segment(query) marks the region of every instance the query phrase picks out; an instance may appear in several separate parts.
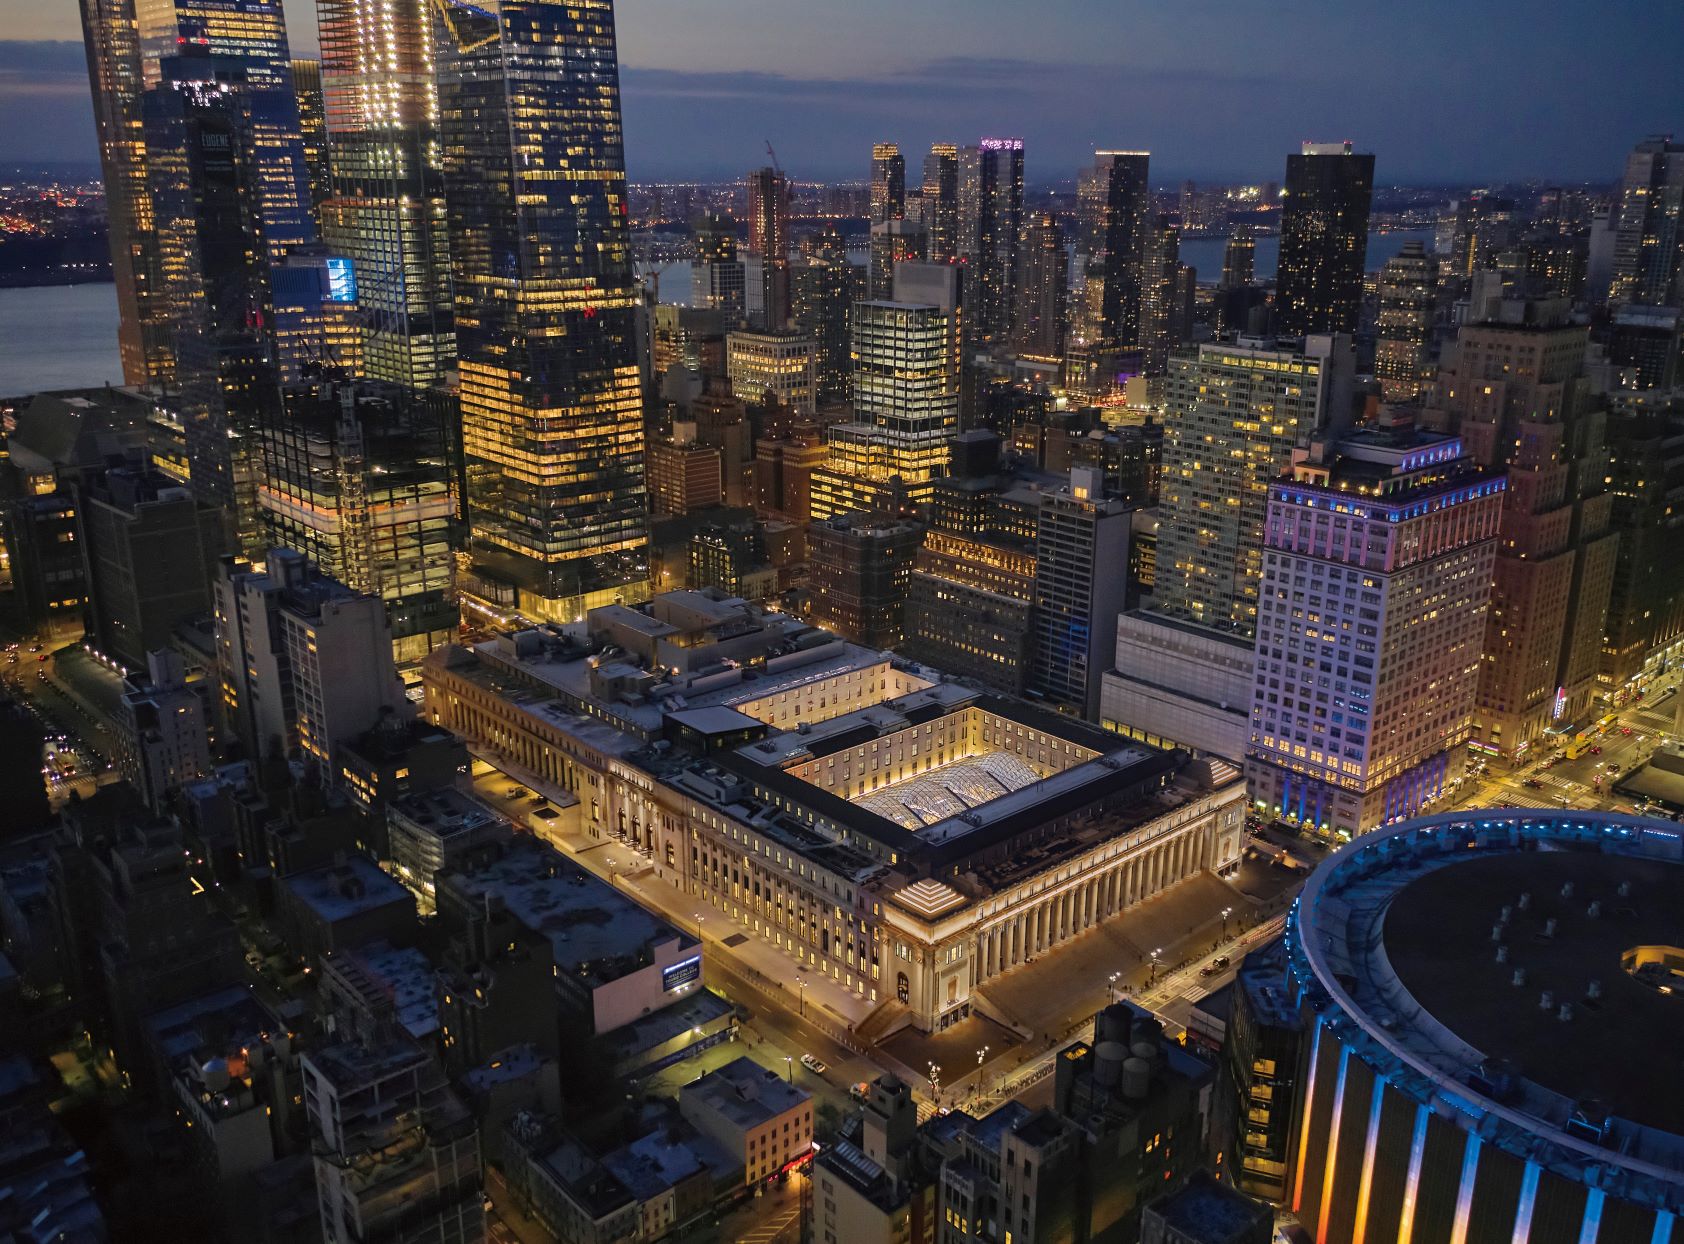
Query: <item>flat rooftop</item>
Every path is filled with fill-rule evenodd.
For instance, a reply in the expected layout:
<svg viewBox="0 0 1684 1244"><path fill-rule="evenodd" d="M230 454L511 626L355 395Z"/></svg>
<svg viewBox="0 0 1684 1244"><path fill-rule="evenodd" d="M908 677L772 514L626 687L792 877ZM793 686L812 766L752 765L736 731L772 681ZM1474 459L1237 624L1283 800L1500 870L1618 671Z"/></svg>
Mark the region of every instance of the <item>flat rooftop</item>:
<svg viewBox="0 0 1684 1244"><path fill-rule="evenodd" d="M1399 979L1431 1017L1489 1058L1509 1060L1522 1076L1573 1101L1595 1100L1623 1119L1668 1132L1684 1131L1684 1080L1678 1059L1684 1026L1684 990L1667 995L1623 971L1621 954L1640 944L1684 945L1684 865L1582 851L1532 851L1470 857L1427 872L1401 889L1388 905L1383 926L1384 951ZM1496 963L1491 934L1504 906L1512 906L1509 963ZM1556 1008L1571 1002L1573 1018L1560 1021ZM1600 981L1601 999L1587 1000L1587 987ZM1525 986L1511 984L1517 967L1527 971ZM1539 1000L1548 989L1555 1004L1544 1010ZM1522 893L1531 894L1527 911L1517 907ZM1547 920L1557 921L1554 936L1544 935ZM1600 916L1588 915L1591 902L1601 902Z"/></svg>
<svg viewBox="0 0 1684 1244"><path fill-rule="evenodd" d="M741 1129L753 1129L796 1108L812 1098L809 1092L790 1083L782 1075L742 1056L682 1087L679 1094L700 1099Z"/></svg>
<svg viewBox="0 0 1684 1244"><path fill-rule="evenodd" d="M480 906L488 900L500 901L506 910L532 932L549 939L556 965L593 988L653 963L653 946L673 939L692 946L696 942L542 842L525 837L514 840L499 860L444 876L439 887Z"/></svg>
<svg viewBox="0 0 1684 1244"><path fill-rule="evenodd" d="M414 904L409 891L371 862L358 856L351 856L345 862L287 876L281 883L321 919L331 923L398 903Z"/></svg>

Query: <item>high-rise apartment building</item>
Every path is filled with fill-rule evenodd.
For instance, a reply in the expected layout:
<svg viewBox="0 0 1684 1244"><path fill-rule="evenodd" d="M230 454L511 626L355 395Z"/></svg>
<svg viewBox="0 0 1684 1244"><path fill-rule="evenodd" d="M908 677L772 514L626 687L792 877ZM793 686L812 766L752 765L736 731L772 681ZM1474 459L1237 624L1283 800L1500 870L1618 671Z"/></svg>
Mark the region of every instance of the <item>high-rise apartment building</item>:
<svg viewBox="0 0 1684 1244"><path fill-rule="evenodd" d="M1049 358L1062 358L1066 337L1066 307L1068 292L1068 261L1065 251L1065 232L1053 213L1040 213L1026 230L1022 246L1022 268L1013 336L1016 348L1020 353Z"/></svg>
<svg viewBox="0 0 1684 1244"><path fill-rule="evenodd" d="M1605 489L1609 461L1603 437L1604 415L1584 373L1586 329L1566 321L1566 303L1501 300L1485 306L1478 321L1464 325L1439 372L1425 418L1435 427L1458 434L1477 463L1509 472L1472 744L1513 760L1546 743L1545 733L1584 720L1591 711L1619 538L1611 529L1612 497Z"/></svg>
<svg viewBox="0 0 1684 1244"><path fill-rule="evenodd" d="M1614 240L1612 280L1609 295L1611 301L1675 306L1684 304L1684 145L1665 137L1651 137L1639 143L1628 158L1620 190Z"/></svg>
<svg viewBox="0 0 1684 1244"><path fill-rule="evenodd" d="M871 226L868 259L868 298L889 302L895 299L893 280L895 266L903 262L923 260L928 248L927 234L922 223L907 218L896 218Z"/></svg>
<svg viewBox="0 0 1684 1244"><path fill-rule="evenodd" d="M790 192L787 178L777 168L762 168L750 173L747 180L749 211L748 252L759 259L761 322L766 329L777 330L786 327L790 312L790 248L789 221Z"/></svg>
<svg viewBox="0 0 1684 1244"><path fill-rule="evenodd" d="M1138 340L1142 369L1146 376L1162 376L1167 368L1171 350L1179 344L1190 328L1190 309L1188 305L1191 292L1191 269L1180 263L1179 230L1167 215L1159 215L1147 228L1143 242L1139 286L1139 327Z"/></svg>
<svg viewBox="0 0 1684 1244"><path fill-rule="evenodd" d="M1473 463L1456 437L1404 427L1367 430L1296 453L1292 473L1270 487L1246 767L1250 793L1263 812L1344 839L1416 814L1461 773L1473 720L1505 479Z"/></svg>
<svg viewBox="0 0 1684 1244"><path fill-rule="evenodd" d="M865 297L865 274L848 257L846 241L834 224L821 230L792 274L794 326L811 340L815 346L816 399L819 404L848 401L852 391L851 320L853 304Z"/></svg>
<svg viewBox="0 0 1684 1244"><path fill-rule="evenodd" d="M1432 334L1439 268L1436 259L1426 254L1422 243L1413 240L1384 265L1380 276L1374 371L1380 382L1382 394L1387 401L1402 402L1416 398L1430 382Z"/></svg>
<svg viewBox="0 0 1684 1244"><path fill-rule="evenodd" d="M1096 153L1093 166L1083 171L1078 183L1079 249L1082 256L1084 279L1082 302L1074 333L1085 346L1114 348L1134 345L1139 339L1142 268L1151 201L1148 152L1103 151Z"/></svg>
<svg viewBox="0 0 1684 1244"><path fill-rule="evenodd" d="M1222 276L1218 287L1224 290L1238 289L1253 284L1255 277L1255 255L1256 247L1254 226L1247 222L1236 225L1225 246Z"/></svg>
<svg viewBox="0 0 1684 1244"><path fill-rule="evenodd" d="M449 228L445 205L432 22L426 0L316 0L322 58L321 77L334 190L322 211L324 237L332 249L354 263L363 320L365 368L369 377L421 389L437 383L455 362Z"/></svg>
<svg viewBox="0 0 1684 1244"><path fill-rule="evenodd" d="M1248 638L1254 633L1269 485L1290 463L1292 450L1315 436L1338 428L1349 418L1354 362L1349 338L1319 336L1300 344L1246 339L1233 343L1205 343L1171 357L1166 387L1165 439L1160 497L1160 528L1152 609L1168 617Z"/></svg>
<svg viewBox="0 0 1684 1244"><path fill-rule="evenodd" d="M870 185L870 219L873 225L905 217L906 182L905 158L895 143L878 143L873 146Z"/></svg>
<svg viewBox="0 0 1684 1244"><path fill-rule="evenodd" d="M1353 153L1350 142L1327 144L1305 143L1301 152L1288 156L1282 208L1276 306L1280 331L1287 335L1355 332L1358 324L1373 185L1374 155Z"/></svg>
<svg viewBox="0 0 1684 1244"><path fill-rule="evenodd" d="M1109 669L1116 644L1117 619L1122 610L1127 583L1130 511L1122 502L1105 496L1102 472L1089 466L1072 469L1068 487L1042 495L1037 521L1032 690L1051 703L1092 721L1098 718L1102 675Z"/></svg>
<svg viewBox="0 0 1684 1244"><path fill-rule="evenodd" d="M1012 326L1019 272L1019 251L1022 226L1024 147L1021 138L984 138L975 146L965 147L958 157L958 228L957 257L967 265L965 324L967 340L984 341L1006 336Z"/></svg>
<svg viewBox="0 0 1684 1244"><path fill-rule="evenodd" d="M696 255L692 265L692 306L721 311L733 327L745 316L745 268L739 256L735 222L728 216L710 214L698 222L695 231Z"/></svg>
<svg viewBox="0 0 1684 1244"><path fill-rule="evenodd" d="M921 204L927 241L927 259L933 262L950 262L957 258L958 220L958 149L953 144L935 143L925 158L923 169Z"/></svg>
<svg viewBox="0 0 1684 1244"><path fill-rule="evenodd" d="M642 595L646 585L643 398L637 348L637 297L630 256L613 5L610 0L506 0L494 11L459 0L437 5L440 115L455 287L463 446L475 591L538 618L572 619L588 606Z"/></svg>

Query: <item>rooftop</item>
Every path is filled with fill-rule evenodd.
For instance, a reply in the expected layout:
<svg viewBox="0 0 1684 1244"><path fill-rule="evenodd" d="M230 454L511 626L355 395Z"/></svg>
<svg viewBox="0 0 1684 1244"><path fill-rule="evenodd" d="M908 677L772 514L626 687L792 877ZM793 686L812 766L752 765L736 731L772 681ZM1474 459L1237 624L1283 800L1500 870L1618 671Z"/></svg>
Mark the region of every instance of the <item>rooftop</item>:
<svg viewBox="0 0 1684 1244"><path fill-rule="evenodd" d="M344 920L397 903L414 904L408 890L373 863L359 856L350 856L343 862L286 877L281 882L298 901L309 907L319 918L330 923Z"/></svg>
<svg viewBox="0 0 1684 1244"><path fill-rule="evenodd" d="M447 891L477 907L497 903L529 930L549 940L557 967L593 988L651 964L655 945L675 940L688 947L696 942L540 841L525 837L513 840L497 861L440 876L440 897Z"/></svg>
<svg viewBox="0 0 1684 1244"><path fill-rule="evenodd" d="M388 804L388 815L395 820L406 821L418 829L428 831L442 839L480 833L509 823L490 807L464 792L450 786L436 789L409 793Z"/></svg>
<svg viewBox="0 0 1684 1244"><path fill-rule="evenodd" d="M1427 873L1403 887L1392 900L1385 922L1384 948L1400 980L1431 1016L1480 1052L1512 1062L1522 1075L1571 1099L1595 1099L1617 1115L1648 1126L1677 1130L1684 1124L1684 1075L1680 1074L1679 1039L1684 1030L1684 988L1670 996L1622 971L1621 954L1641 944L1684 946L1684 867L1674 863L1571 852L1530 853L1466 859ZM1506 906L1513 912L1503 937L1510 948L1508 963L1496 962L1491 931ZM1511 984L1517 967L1528 974L1523 988ZM1557 1018L1560 1004L1574 1007L1570 1021ZM1558 1005L1540 1006L1544 991L1551 992ZM1593 983L1600 985L1600 998L1586 996ZM1592 903L1601 903L1601 915L1587 914ZM1531 896L1524 911L1517 906L1523 893Z"/></svg>
<svg viewBox="0 0 1684 1244"><path fill-rule="evenodd" d="M811 1094L787 1081L783 1076L743 1056L682 1087L680 1096L699 1099L743 1130L753 1129L794 1109L811 1100Z"/></svg>
<svg viewBox="0 0 1684 1244"><path fill-rule="evenodd" d="M1195 1171L1185 1188L1150 1203L1147 1212L1188 1237L1209 1244L1222 1244L1226 1241L1252 1239L1260 1222L1273 1227L1273 1214L1269 1207L1221 1183L1204 1170Z"/></svg>

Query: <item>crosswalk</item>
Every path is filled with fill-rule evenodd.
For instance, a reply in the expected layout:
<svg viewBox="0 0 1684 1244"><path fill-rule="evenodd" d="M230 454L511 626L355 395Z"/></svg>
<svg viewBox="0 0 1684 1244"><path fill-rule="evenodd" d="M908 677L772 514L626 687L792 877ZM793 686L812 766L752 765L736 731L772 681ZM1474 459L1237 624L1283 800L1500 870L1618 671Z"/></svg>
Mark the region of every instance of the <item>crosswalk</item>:
<svg viewBox="0 0 1684 1244"><path fill-rule="evenodd" d="M795 1238L802 1209L797 1205L734 1236L734 1244L777 1244L782 1240Z"/></svg>

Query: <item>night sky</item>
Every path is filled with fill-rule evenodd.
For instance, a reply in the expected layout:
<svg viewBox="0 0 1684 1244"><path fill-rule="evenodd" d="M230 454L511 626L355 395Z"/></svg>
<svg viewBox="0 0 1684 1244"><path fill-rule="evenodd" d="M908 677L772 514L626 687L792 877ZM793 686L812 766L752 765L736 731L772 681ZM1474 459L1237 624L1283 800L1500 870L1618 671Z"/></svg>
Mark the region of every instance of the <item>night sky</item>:
<svg viewBox="0 0 1684 1244"><path fill-rule="evenodd" d="M1154 180L1280 178L1285 153L1304 139L1350 139L1376 153L1378 182L1475 182L1531 177L1608 181L1618 178L1625 150L1649 132L1684 132L1684 20L1677 0L1416 0L1397 6L1374 0L1010 0L621 0L618 6L629 174L635 179L734 176L760 162L769 137L792 176L862 178L872 140L893 139L915 154L937 138L964 143L984 134L1023 136L1031 182L1068 178L1096 146L1152 150ZM0 97L0 160L92 159L94 155L84 58L73 0L0 0ZM286 0L299 53L314 46L313 0Z"/></svg>

